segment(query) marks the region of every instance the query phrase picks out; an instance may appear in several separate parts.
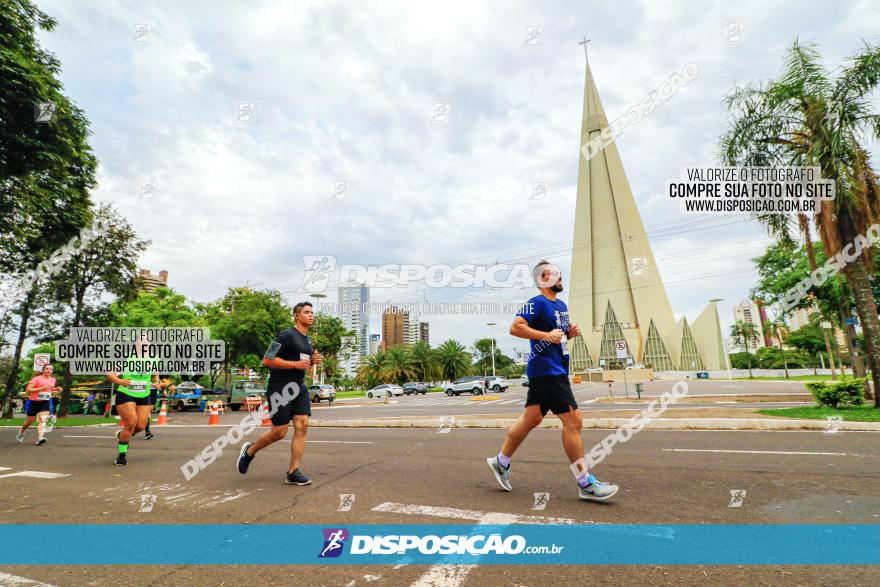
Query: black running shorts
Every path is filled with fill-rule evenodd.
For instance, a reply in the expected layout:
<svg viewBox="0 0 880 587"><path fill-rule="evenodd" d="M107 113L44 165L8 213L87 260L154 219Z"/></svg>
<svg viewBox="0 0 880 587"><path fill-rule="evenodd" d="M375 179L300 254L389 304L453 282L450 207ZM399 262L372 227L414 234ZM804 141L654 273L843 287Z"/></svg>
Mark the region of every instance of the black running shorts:
<svg viewBox="0 0 880 587"><path fill-rule="evenodd" d="M116 393L116 405L133 402L137 406L148 406L152 405L151 396L141 397L137 397L131 396L121 391L117 390Z"/></svg>
<svg viewBox="0 0 880 587"><path fill-rule="evenodd" d="M50 400L29 400L28 405L26 409L26 415L30 417L36 416L42 412L50 412Z"/></svg>
<svg viewBox="0 0 880 587"><path fill-rule="evenodd" d="M311 416L311 404L308 391L303 382L295 382L275 383L270 380L267 392L267 400L271 414L274 404L279 406L271 418L273 426L284 426L289 424L295 415L300 415ZM297 395L293 400L286 403L282 392L286 384L291 386L289 394L296 393L296 388L292 386L298 386L299 391Z"/></svg>
<svg viewBox="0 0 880 587"><path fill-rule="evenodd" d="M540 406L542 416L546 415L548 411L559 414L578 409L567 375L559 375L534 378L529 380L529 386L525 406L536 405Z"/></svg>

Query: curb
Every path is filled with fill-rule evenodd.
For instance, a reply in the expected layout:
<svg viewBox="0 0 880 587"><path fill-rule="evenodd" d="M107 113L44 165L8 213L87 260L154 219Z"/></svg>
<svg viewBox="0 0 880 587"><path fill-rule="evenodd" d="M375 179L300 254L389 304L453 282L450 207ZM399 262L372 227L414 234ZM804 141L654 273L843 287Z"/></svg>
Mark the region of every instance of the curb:
<svg viewBox="0 0 880 587"><path fill-rule="evenodd" d="M761 430L765 431L784 430L826 430L829 422L822 420L776 419L693 418L658 418L646 424L645 428L661 430ZM416 419L397 418L399 419L380 419L310 420L309 427L368 428L427 428L436 429L442 427L484 429L510 428L517 420L513 419L456 419L452 422L438 418ZM597 418L583 420L583 429L615 429L630 422L631 418ZM837 429L841 431L880 431L880 423L872 422L851 422L841 421ZM562 429L562 421L545 419L538 428L551 429Z"/></svg>

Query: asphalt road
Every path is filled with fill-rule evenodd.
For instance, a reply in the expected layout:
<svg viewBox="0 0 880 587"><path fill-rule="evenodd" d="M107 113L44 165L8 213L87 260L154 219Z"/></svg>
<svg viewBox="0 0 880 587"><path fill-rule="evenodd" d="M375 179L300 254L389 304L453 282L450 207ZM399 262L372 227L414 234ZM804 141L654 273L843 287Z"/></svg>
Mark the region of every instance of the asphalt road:
<svg viewBox="0 0 880 587"><path fill-rule="evenodd" d="M599 504L578 501L576 488L562 453L559 430L535 430L513 460L513 493L500 492L483 459L497 452L503 439L503 430L454 429L444 435L428 429L312 429L303 468L315 481L310 487L295 487L282 484L291 444L274 445L258 456L246 477L233 470L237 450L229 450L216 462L187 483L178 467L218 436L218 427L156 428L156 439L133 441L127 468L114 467L115 443L111 428L54 429L44 447L14 443L14 429L0 429L0 494L0 523L295 523L337 525L360 523L462 523L461 515L545 516L570 518L579 523L880 523L880 433L644 431L620 447L595 471L599 477L622 485L613 503ZM417 566L258 567L232 566L21 566L0 568L0 572L54 585L215 585L244 583L326 585L566 585L602 582L623 584L876 585L880 580L876 567L804 566L555 566L551 567L489 566L452 568ZM350 512L340 512L340 493L356 496ZM535 493L550 494L545 510L533 511ZM588 447L607 433L594 429L583 433ZM731 491L746 491L740 507L730 507ZM15 476L25 470L62 476ZM12 582L0 574L0 585Z"/></svg>

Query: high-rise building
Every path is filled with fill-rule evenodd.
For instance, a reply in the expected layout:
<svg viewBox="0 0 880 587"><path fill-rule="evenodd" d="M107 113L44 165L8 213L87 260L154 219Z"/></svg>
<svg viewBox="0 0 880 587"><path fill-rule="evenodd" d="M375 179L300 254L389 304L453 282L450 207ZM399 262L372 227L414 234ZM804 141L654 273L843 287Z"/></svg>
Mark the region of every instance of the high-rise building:
<svg viewBox="0 0 880 587"><path fill-rule="evenodd" d="M381 348L381 338L379 334L371 334L370 339L369 354L374 355Z"/></svg>
<svg viewBox="0 0 880 587"><path fill-rule="evenodd" d="M343 361L341 365L350 376L357 371L361 358L367 355L369 350L369 289L363 284L355 284L348 286L340 286L338 290L338 312L344 327L355 332L353 349L348 359Z"/></svg>
<svg viewBox="0 0 880 587"><path fill-rule="evenodd" d="M430 345L429 336L429 323L424 321L419 323L419 340L424 342Z"/></svg>
<svg viewBox="0 0 880 587"><path fill-rule="evenodd" d="M388 350L394 347L406 344L406 335L405 312L401 309L394 306L390 306L383 312L382 323L382 346L384 350Z"/></svg>
<svg viewBox="0 0 880 587"><path fill-rule="evenodd" d="M587 63L580 137L581 148L578 171L569 301L571 319L582 327L583 336L575 338L570 346L572 371L580 372L603 361L607 368L620 368L630 362L640 363L657 371L680 370L718 370L727 365L716 302L712 300L692 324L684 317L676 321L632 192L590 69ZM618 358L618 346L624 346L626 358Z"/></svg>
<svg viewBox="0 0 880 587"><path fill-rule="evenodd" d="M768 346L764 333L764 325L766 321L766 316L761 306L753 300L745 300L733 307L734 320L734 324L740 321L754 326L754 334L750 339L748 345L750 352L760 348ZM742 347L742 343L736 346Z"/></svg>
<svg viewBox="0 0 880 587"><path fill-rule="evenodd" d="M161 270L158 275L152 274L149 269L144 269L139 269L138 278L141 284L140 288L142 291L151 292L160 287L168 287L168 270Z"/></svg>

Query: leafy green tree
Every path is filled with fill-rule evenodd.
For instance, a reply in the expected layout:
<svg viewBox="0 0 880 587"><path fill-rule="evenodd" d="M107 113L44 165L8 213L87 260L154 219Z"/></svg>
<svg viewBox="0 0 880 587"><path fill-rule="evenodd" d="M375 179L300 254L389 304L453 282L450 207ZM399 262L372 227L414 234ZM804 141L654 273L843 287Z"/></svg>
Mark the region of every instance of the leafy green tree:
<svg viewBox="0 0 880 587"><path fill-rule="evenodd" d="M42 311L41 323L48 326L49 338L61 337L72 328L89 324L98 313L103 305L102 299L107 295L124 296L131 292L137 268L137 259L149 243L138 240L131 225L107 204L96 211L95 220L110 227L107 231L87 244L65 264L64 270L54 274L47 285L53 302ZM58 414L60 418L67 416L73 377L69 370L65 370Z"/></svg>
<svg viewBox="0 0 880 587"><path fill-rule="evenodd" d="M206 326L205 322L192 305L188 303L186 297L167 287L160 287L150 292L140 290L132 300L117 300L111 304L109 311L112 327L183 327Z"/></svg>
<svg viewBox="0 0 880 587"><path fill-rule="evenodd" d="M880 119L869 96L880 84L880 48L868 44L849 58L846 65L836 70L836 78L832 79L813 45L802 45L796 40L787 53L784 71L777 80L735 89L727 100L732 119L729 129L721 139L721 163L732 166L818 166L823 179L834 181L835 199L821 202L814 224L827 256L834 256L880 219L880 188L862 137L865 133L880 137ZM871 369L875 389L880 389L880 323L869 277L874 266L872 250L866 249L842 269L855 298L855 305L864 331L868 363ZM813 251L810 222L806 215L757 214L756 218L781 242L794 243L792 230L795 225L810 257ZM880 396L874 393L875 406L880 408ZM811 259L810 267L816 267L815 259Z"/></svg>
<svg viewBox="0 0 880 587"><path fill-rule="evenodd" d="M768 337L777 339L780 343L779 352L781 355L786 379L789 378L788 366L784 347L786 338L788 333L785 324L777 321L767 320L764 325L764 332Z"/></svg>
<svg viewBox="0 0 880 587"><path fill-rule="evenodd" d="M751 355L749 352L749 342L756 334L756 328L754 324L740 320L738 320L731 328L731 336L742 340L747 359L749 374L749 378L753 378L751 360Z"/></svg>
<svg viewBox="0 0 880 587"><path fill-rule="evenodd" d="M493 347L494 345L495 366L496 374L503 370L505 370L513 363L513 359L503 354L497 345L497 341L489 338L484 338L476 340L473 346L474 368L479 373L486 374L490 374L492 370L492 361Z"/></svg>
<svg viewBox="0 0 880 587"><path fill-rule="evenodd" d="M440 376L440 369L436 350L430 348L429 344L425 341L419 341L410 347L410 355L412 359L415 379L425 382L434 381Z"/></svg>
<svg viewBox="0 0 880 587"><path fill-rule="evenodd" d="M21 294L9 300L1 300L0 322L16 321L19 327L11 332L17 339L13 347L13 360L3 399L3 416L12 414L8 400L17 379L24 341L29 335L29 322L40 292L39 280L30 282L35 270L91 220L91 200L88 191L96 185L95 172L97 163L88 143L89 124L83 113L65 96L59 78L61 63L41 47L37 39L37 30L51 32L57 23L28 0L6 0L0 8L0 156L0 272L6 282L28 279ZM0 335L9 332L0 327Z"/></svg>
<svg viewBox="0 0 880 587"><path fill-rule="evenodd" d="M467 374L471 367L471 355L466 351L464 346L457 341L450 339L440 345L437 349L438 360L441 377L450 380L454 380Z"/></svg>
<svg viewBox="0 0 880 587"><path fill-rule="evenodd" d="M218 302L219 312L215 310L211 319L215 321L212 327L212 334L225 341L226 349L226 360L224 365L227 372L232 365L263 371L262 358L266 350L278 333L292 326L292 315L279 292L273 290L267 291L254 291L248 288L237 288L229 290L224 298Z"/></svg>
<svg viewBox="0 0 880 587"><path fill-rule="evenodd" d="M354 331L346 329L341 319L335 316L322 313L317 313L309 335L313 346L317 350L324 356L324 360L319 368L326 378L332 382L339 379L341 370L340 361L350 358L356 340Z"/></svg>
<svg viewBox="0 0 880 587"><path fill-rule="evenodd" d="M408 346L398 346L390 349L385 352L381 373L383 381L391 383L402 384L415 377L416 372L415 365Z"/></svg>
<svg viewBox="0 0 880 587"><path fill-rule="evenodd" d="M377 352L362 359L357 371L355 380L361 385L370 389L382 381L382 377L385 359L385 351L381 350L377 350Z"/></svg>

